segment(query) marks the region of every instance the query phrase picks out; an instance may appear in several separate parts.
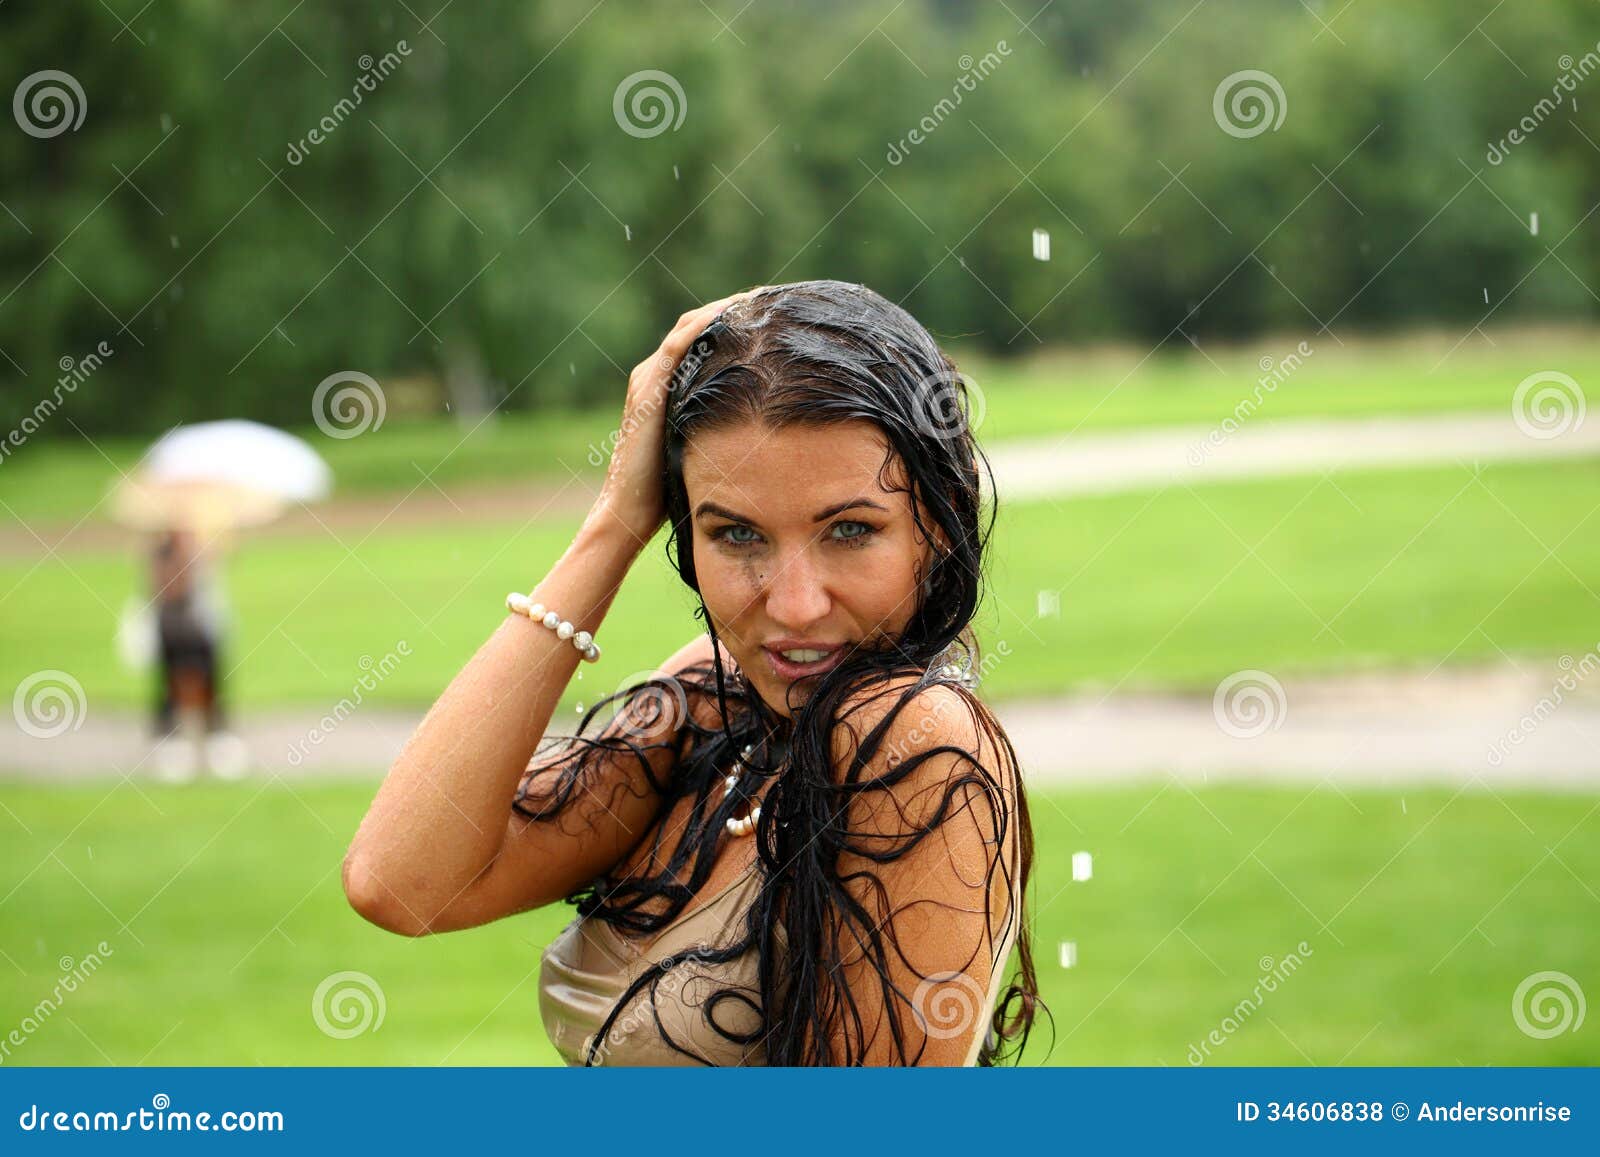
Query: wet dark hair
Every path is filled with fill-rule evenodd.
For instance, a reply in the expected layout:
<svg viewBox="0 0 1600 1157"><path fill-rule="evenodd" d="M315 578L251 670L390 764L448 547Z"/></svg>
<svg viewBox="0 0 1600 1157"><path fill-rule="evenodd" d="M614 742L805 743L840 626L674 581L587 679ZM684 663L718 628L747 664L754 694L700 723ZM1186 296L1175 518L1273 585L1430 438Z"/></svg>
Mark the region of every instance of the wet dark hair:
<svg viewBox="0 0 1600 1157"><path fill-rule="evenodd" d="M838 970L859 953L876 974L897 1064L916 1064L926 1045L907 1056L905 1017L928 1024L922 984L913 998L892 980L882 931L914 974L924 979L898 941L881 880L869 868L840 875L841 852L874 864L900 859L961 813L969 813L993 853L984 880L985 914L993 915L991 892L999 874L1009 896L999 933L984 920L990 952L1014 931L1019 971L999 993L976 1063L984 1066L1021 1053L1040 1007L1031 934L1022 905L1034 857L1031 824L1014 748L976 691L978 649L969 625L979 603L994 509L984 521L979 469L989 469L969 426L967 381L912 315L868 288L836 281L811 281L766 288L734 304L701 332L673 374L667 398L664 489L671 559L686 585L698 595L683 454L697 434L753 420L771 428L867 421L886 441L881 484L908 493L917 529L933 546L916 608L898 636L861 642L845 661L807 684L811 694L784 718L764 703L738 670L727 670L704 599L695 608L712 641L712 661L626 687L591 707L575 735L535 759L513 805L532 819L550 819L583 794L600 756L632 753L663 800L663 818L683 799L693 800L683 832L657 877L601 877L568 901L622 933L645 937L670 925L708 879L727 819L768 784L754 835L764 883L734 943L695 952L702 964L724 963L759 950L759 992L726 989L703 1003L703 1016L723 1039L762 1045L771 1065L860 1065L869 1045L862 1015ZM850 827L849 819L906 781L927 759L954 759L929 820L907 832L903 807L892 835ZM971 717L980 750L945 744L890 750L891 729L907 705L949 704L952 694ZM590 1042L584 1063L591 1063L624 1007L683 962L667 959L638 976ZM723 1000L735 1001L759 1016L758 1031L734 1033L713 1015ZM723 777L746 746L754 747L736 792L722 792ZM655 1022L671 1048L705 1062L692 1048L670 1039L658 1016ZM584 734L605 708L616 712L595 736ZM536 768L551 785L534 796L529 784ZM650 863L656 863L664 824L657 825Z"/></svg>

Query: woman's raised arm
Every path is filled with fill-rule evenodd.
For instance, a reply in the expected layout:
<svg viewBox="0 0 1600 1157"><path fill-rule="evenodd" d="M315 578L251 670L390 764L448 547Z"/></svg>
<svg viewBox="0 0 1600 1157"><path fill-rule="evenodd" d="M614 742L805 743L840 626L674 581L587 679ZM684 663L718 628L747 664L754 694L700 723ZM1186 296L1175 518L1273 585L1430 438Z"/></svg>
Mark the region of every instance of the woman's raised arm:
<svg viewBox="0 0 1600 1157"><path fill-rule="evenodd" d="M531 821L512 814L510 804L581 656L572 643L524 616L510 613L435 702L394 763L346 854L343 875L347 898L364 917L399 934L416 935L464 927L558 900L617 863L645 831L660 801L638 759L611 759L592 789L605 806L587 808L585 825ZM659 348L630 375L627 402L605 486L570 547L530 595L603 643L602 621L631 564L662 523L662 433L670 378L695 337L732 301L733 296L684 314Z"/></svg>

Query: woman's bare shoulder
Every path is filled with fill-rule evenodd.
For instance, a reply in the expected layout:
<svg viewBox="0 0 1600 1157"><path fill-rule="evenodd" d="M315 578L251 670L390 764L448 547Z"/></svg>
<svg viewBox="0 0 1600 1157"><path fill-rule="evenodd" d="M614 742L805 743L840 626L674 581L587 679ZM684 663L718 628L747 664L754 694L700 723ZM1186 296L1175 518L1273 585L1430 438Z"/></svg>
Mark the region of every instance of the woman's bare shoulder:
<svg viewBox="0 0 1600 1157"><path fill-rule="evenodd" d="M877 685L850 693L842 704L830 738L835 782L865 784L881 779L894 785L892 795L913 794L954 777L976 773L1005 790L1020 790L1020 770L1002 724L974 690L951 681L927 682L918 674L893 675ZM897 772L907 762L915 766L909 774Z"/></svg>
<svg viewBox="0 0 1600 1157"><path fill-rule="evenodd" d="M683 704L690 716L702 728L714 730L721 728L720 706L717 692L713 644L709 633L698 635L662 664L658 674L669 680L683 697ZM725 683L730 686L738 685L739 668L731 653L722 644L718 644Z"/></svg>
<svg viewBox="0 0 1600 1157"><path fill-rule="evenodd" d="M713 661L713 645L710 633L702 633L693 638L662 664L660 670L662 674L676 677L696 668L711 668ZM737 668L730 651L719 643L719 648L724 666L730 672Z"/></svg>

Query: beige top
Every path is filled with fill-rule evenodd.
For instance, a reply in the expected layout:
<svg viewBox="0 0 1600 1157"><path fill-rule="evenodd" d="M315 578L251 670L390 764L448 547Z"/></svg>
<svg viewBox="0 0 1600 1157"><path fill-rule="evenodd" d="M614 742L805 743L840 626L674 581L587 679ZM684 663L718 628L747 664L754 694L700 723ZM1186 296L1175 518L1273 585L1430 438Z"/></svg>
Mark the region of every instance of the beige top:
<svg viewBox="0 0 1600 1157"><path fill-rule="evenodd" d="M758 857L737 878L701 906L681 916L642 946L623 937L602 920L582 917L573 920L542 954L539 997L541 1016L550 1039L568 1065L584 1065L588 1046L629 986L653 963L683 957L658 979L653 1001L649 984L637 992L611 1026L594 1063L617 1066L678 1066L698 1063L669 1045L656 1025L657 1015L671 1041L717 1066L766 1066L766 1049L759 1039L743 1045L722 1035L749 1037L758 1031L761 1020L757 946L732 961L708 966L687 953L696 946L727 947L740 939L746 914L763 881ZM1022 916L1016 887L1008 930L997 954L985 1006L985 1025L997 998L1007 960ZM732 988L749 997L749 1005L738 996L720 996L714 1009L716 1028L706 1022L705 1004L713 994ZM986 1033L978 1033L964 1063L974 1066ZM774 933L781 950L788 944L781 922Z"/></svg>

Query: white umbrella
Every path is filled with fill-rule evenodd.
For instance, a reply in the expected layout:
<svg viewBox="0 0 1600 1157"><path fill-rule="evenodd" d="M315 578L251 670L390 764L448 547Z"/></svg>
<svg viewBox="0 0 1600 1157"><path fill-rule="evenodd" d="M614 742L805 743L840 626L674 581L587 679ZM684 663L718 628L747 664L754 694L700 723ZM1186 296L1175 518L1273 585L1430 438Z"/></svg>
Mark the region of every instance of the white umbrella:
<svg viewBox="0 0 1600 1157"><path fill-rule="evenodd" d="M323 459L302 439L270 426L246 420L225 420L175 427L158 440L131 476L119 486L112 509L117 519L142 528L186 525L205 530L265 523L280 514L286 503L315 501L330 494L333 474Z"/></svg>
<svg viewBox="0 0 1600 1157"><path fill-rule="evenodd" d="M228 484L277 496L289 501L313 501L326 497L332 488L332 473L326 463L308 443L285 431L255 422L236 419L201 423L173 428L154 445L142 464L141 474L151 481L170 483L206 482Z"/></svg>

